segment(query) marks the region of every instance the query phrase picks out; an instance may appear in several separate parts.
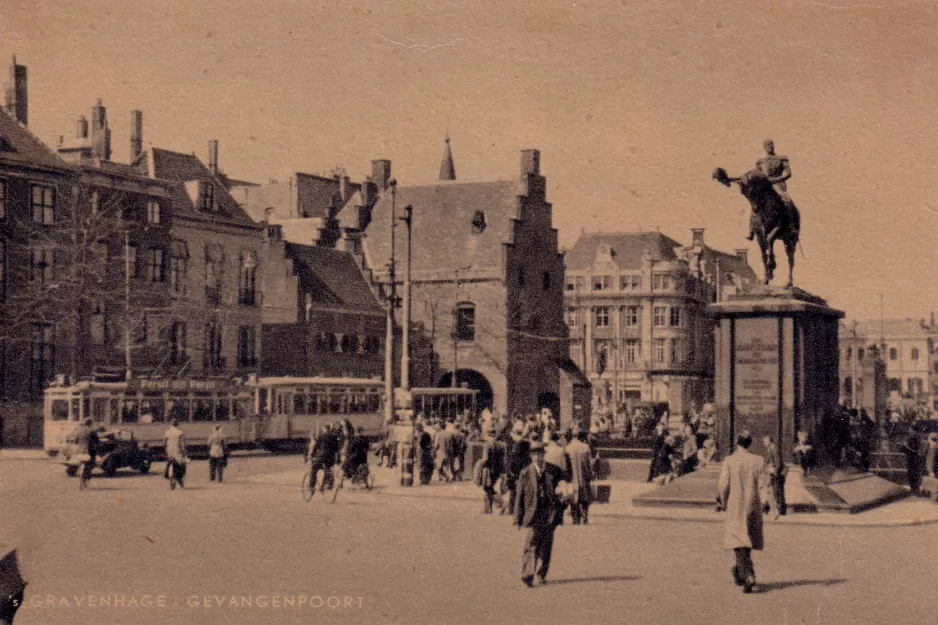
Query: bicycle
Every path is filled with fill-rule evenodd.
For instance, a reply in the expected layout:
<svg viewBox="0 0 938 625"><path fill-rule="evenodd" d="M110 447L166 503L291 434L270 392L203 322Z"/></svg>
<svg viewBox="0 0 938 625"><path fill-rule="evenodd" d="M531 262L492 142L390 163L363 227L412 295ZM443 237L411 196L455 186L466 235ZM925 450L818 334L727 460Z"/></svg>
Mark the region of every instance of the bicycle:
<svg viewBox="0 0 938 625"><path fill-rule="evenodd" d="M333 491L337 490L339 481L337 477L335 468L331 469L326 467L322 467L323 475L322 481L320 484L317 479L320 468L312 469L304 474L301 485L302 492L304 500L308 502L313 498L317 489L317 482L319 487L319 491L324 493L328 489ZM335 492L333 492L332 497L326 499L331 503L335 501Z"/></svg>
<svg viewBox="0 0 938 625"><path fill-rule="evenodd" d="M353 486L364 486L366 491L371 491L374 486L375 479L373 474L370 470L369 465L367 463L359 465L351 476L347 478L345 471L340 468L338 471L341 474L333 491L332 498L332 503L336 500L339 490L343 488L345 480L348 478Z"/></svg>

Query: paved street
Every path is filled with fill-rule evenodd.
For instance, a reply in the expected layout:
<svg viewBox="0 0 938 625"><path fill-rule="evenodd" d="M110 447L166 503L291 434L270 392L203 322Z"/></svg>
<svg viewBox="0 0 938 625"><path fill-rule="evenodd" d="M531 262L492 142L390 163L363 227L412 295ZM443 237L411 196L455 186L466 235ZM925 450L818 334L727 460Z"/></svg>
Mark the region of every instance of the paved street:
<svg viewBox="0 0 938 625"><path fill-rule="evenodd" d="M932 546L935 526L879 528L768 525L767 551L756 555L756 567L764 592L746 597L729 582L730 555L721 550L721 524L596 516L589 527L564 526L558 530L549 585L529 591L519 581L521 536L505 517L483 517L480 502L461 498L395 496L392 489L341 493L336 505L302 501L299 485L288 482L302 467L297 456L235 458L223 486L208 482L206 462L193 462L187 488L171 492L159 473L97 480L83 493L54 461L0 459L0 540L17 545L29 584L27 606L18 614L17 625L107 623L366 623L435 624L525 622L568 623L615 622L729 623L938 623L929 590L938 570Z"/></svg>

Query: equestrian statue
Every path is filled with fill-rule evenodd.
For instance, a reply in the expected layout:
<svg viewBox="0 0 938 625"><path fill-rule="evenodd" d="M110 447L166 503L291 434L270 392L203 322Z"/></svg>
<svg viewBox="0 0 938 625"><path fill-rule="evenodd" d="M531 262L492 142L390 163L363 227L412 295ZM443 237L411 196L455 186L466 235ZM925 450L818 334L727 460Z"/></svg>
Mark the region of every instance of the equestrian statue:
<svg viewBox="0 0 938 625"><path fill-rule="evenodd" d="M792 288L795 251L799 241L800 225L800 214L787 192L786 182L791 176L788 158L774 154L774 143L769 139L764 142L766 156L758 161L756 167L739 177L729 177L724 168L717 168L712 174L713 179L729 188L734 183L739 184L740 192L749 202L752 208L748 240L756 239L760 247L765 273L765 284L769 284L773 278L776 267L774 245L779 239L783 242L788 259L789 269L788 288Z"/></svg>

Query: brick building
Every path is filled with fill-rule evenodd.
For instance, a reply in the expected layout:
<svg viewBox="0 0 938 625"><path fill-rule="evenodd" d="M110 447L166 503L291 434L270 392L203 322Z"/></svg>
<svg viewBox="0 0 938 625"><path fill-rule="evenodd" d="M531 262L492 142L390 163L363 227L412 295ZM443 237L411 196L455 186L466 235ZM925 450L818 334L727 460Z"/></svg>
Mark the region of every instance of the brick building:
<svg viewBox="0 0 938 625"><path fill-rule="evenodd" d="M521 152L521 180L466 182L456 180L448 140L438 184L390 188L390 161L374 161L371 179L380 194L362 229L355 228L363 201L351 202L339 217L345 243L354 248L360 244L365 262L380 283L388 283L386 264L390 259L390 225L409 204L413 207L412 246L413 322L432 347L435 358L414 362L413 385L450 386L455 371L457 384L480 390L480 402L502 413L529 412L548 405L566 421L574 416L574 405L587 412L583 382L566 356L566 328L563 322L563 258L557 248L557 233L552 224L552 209L545 196L546 182L540 171L540 153L534 149ZM398 281L402 278L406 260L406 230L399 226L395 254Z"/></svg>
<svg viewBox="0 0 938 625"><path fill-rule="evenodd" d="M757 278L748 264L745 249L730 255L705 246L702 229L694 229L692 244L686 247L659 232L583 234L566 254L565 306L570 338L570 357L588 377L596 394L594 405L610 411L614 405L626 410L635 402L668 402L672 413L678 414L711 399L713 367L713 328L706 311L708 305Z"/></svg>

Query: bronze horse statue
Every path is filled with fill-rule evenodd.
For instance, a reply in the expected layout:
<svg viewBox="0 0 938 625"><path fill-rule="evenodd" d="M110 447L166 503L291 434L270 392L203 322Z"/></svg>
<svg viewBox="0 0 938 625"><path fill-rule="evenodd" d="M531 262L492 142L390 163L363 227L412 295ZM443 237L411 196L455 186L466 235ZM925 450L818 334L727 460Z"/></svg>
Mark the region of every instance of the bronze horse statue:
<svg viewBox="0 0 938 625"><path fill-rule="evenodd" d="M751 228L756 237L760 248L765 271L765 284L769 284L773 278L776 267L774 244L778 239L783 242L788 259L789 275L788 288L793 287L793 273L795 258L795 251L799 241L800 223L800 213L793 203L790 213L782 199L776 192L766 175L760 169L754 169L739 177L731 178L723 168L717 168L713 174L713 179L727 187L734 183L739 184L741 194L748 200L752 208Z"/></svg>

